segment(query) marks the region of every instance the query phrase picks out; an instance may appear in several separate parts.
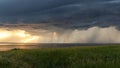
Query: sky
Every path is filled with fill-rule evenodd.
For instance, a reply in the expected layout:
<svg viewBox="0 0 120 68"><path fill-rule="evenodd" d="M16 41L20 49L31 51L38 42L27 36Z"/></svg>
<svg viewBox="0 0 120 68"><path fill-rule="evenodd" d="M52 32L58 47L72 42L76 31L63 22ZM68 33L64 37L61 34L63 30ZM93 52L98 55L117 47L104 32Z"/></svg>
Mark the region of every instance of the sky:
<svg viewBox="0 0 120 68"><path fill-rule="evenodd" d="M22 24L20 23L31 24L49 24L56 27L65 28L89 28L94 26L105 27L111 26L115 26L119 27L120 17L120 9L119 11L120 5L120 0L0 0L0 20L1 24L7 24L5 23L16 24Z"/></svg>
<svg viewBox="0 0 120 68"><path fill-rule="evenodd" d="M104 42L111 43L116 43L120 42L119 38L117 36L119 36L120 32L119 30L120 28L120 0L0 0L0 28L6 28L8 29L3 31L7 31L10 33L12 33L8 31L10 28L14 32L13 28L14 29L17 29L24 30L31 33L29 34L32 39L32 35L39 36L41 35L44 39L40 41L42 42L51 42L51 36L52 38L52 42L65 42L80 43L78 42L85 43L106 43ZM111 33L113 35L108 35ZM115 38L118 38L118 39L115 40ZM37 40L37 42L41 42L39 41ZM104 38L104 40L101 39Z"/></svg>

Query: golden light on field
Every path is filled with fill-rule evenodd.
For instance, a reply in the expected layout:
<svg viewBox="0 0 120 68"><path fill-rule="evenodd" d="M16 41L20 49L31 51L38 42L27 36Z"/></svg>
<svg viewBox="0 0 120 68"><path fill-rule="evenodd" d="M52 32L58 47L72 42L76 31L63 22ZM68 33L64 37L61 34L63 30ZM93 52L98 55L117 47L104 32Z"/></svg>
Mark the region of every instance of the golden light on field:
<svg viewBox="0 0 120 68"><path fill-rule="evenodd" d="M24 43L38 43L41 38L42 40L42 37L34 35L31 34L23 30L10 30L0 29L0 42L11 42Z"/></svg>

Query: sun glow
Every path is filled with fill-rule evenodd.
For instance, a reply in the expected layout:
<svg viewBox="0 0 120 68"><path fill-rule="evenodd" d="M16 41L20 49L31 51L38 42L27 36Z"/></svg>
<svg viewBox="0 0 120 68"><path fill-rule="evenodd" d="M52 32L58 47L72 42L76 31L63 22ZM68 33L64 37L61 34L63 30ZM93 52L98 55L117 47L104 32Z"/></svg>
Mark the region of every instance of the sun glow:
<svg viewBox="0 0 120 68"><path fill-rule="evenodd" d="M38 36L35 36L31 37L22 41L25 43L27 43L33 41L37 39L39 39L39 37Z"/></svg>
<svg viewBox="0 0 120 68"><path fill-rule="evenodd" d="M12 34L6 31L2 31L4 32L0 31L0 39L4 39L10 36Z"/></svg>
<svg viewBox="0 0 120 68"><path fill-rule="evenodd" d="M0 42L11 42L24 43L38 43L39 41L39 39L43 38L35 35L33 35L23 30L10 30L0 29Z"/></svg>

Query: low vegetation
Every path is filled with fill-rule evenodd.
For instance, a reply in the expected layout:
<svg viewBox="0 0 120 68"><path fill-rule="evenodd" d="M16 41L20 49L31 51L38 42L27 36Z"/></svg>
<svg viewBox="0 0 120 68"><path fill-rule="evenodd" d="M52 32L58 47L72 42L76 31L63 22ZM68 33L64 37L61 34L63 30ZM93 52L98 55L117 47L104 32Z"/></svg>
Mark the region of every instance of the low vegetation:
<svg viewBox="0 0 120 68"><path fill-rule="evenodd" d="M82 46L81 47L77 47L63 48L54 48L46 49L48 48L42 49L25 50L16 49L8 51L0 52L0 68L120 68L120 46L84 46L86 47Z"/></svg>

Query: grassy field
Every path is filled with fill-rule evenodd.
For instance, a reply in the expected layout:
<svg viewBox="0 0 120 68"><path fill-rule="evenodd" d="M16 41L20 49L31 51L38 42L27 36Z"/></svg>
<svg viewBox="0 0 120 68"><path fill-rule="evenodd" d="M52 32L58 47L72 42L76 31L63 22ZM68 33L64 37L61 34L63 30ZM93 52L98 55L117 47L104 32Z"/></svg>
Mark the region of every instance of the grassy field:
<svg viewBox="0 0 120 68"><path fill-rule="evenodd" d="M120 68L120 46L84 46L86 47L81 46L81 47L62 48L58 48L42 49L26 50L12 50L10 51L0 52L0 68Z"/></svg>

